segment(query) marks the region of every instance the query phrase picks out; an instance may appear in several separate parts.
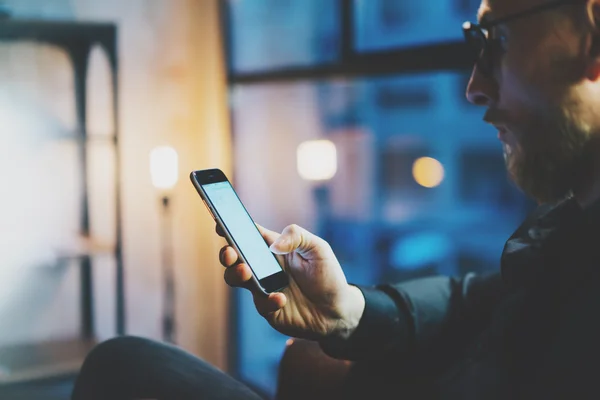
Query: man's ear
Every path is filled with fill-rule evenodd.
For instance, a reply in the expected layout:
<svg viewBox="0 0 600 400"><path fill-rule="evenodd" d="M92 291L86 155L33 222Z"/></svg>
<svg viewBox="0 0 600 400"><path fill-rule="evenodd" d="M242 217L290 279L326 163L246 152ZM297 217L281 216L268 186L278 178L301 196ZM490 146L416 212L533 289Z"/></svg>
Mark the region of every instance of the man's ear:
<svg viewBox="0 0 600 400"><path fill-rule="evenodd" d="M588 56L589 62L586 71L586 76L589 80L594 81L600 80L600 0L590 0L587 4L587 19L590 25L591 31L591 38L588 51Z"/></svg>

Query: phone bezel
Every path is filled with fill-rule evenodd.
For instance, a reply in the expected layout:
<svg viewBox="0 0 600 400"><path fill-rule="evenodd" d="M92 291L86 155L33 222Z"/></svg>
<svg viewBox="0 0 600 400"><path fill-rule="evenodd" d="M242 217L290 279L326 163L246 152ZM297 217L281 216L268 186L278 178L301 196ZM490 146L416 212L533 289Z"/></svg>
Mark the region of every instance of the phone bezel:
<svg viewBox="0 0 600 400"><path fill-rule="evenodd" d="M273 253L273 256L282 270L259 280L252 267L247 261L219 214L207 195L202 186L208 184L224 182L228 182L233 187L223 172L219 169L203 170L193 171L190 175L191 180L215 221L222 229L225 234L227 241L236 251L241 260L249 266L253 276L253 280L260 291L266 295L275 292L280 291L288 285L288 277ZM254 221L234 189L233 189L236 196L247 214L254 224ZM260 235L259 229L255 226L256 231Z"/></svg>

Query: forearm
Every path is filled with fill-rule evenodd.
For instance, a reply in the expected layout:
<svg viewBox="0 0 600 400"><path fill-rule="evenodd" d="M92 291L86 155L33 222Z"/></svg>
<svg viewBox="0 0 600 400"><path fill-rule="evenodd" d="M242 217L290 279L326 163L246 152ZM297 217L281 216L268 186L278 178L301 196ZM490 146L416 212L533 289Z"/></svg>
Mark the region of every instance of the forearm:
<svg viewBox="0 0 600 400"><path fill-rule="evenodd" d="M358 326L348 331L349 335L345 337L330 338L321 342L323 350L334 357L355 360L378 360L390 358L400 358L408 361L412 360L449 357L484 325L501 296L502 286L499 276L477 277L471 274L460 280L446 277L436 277L421 279L396 285L384 285L373 288L360 287L365 303Z"/></svg>

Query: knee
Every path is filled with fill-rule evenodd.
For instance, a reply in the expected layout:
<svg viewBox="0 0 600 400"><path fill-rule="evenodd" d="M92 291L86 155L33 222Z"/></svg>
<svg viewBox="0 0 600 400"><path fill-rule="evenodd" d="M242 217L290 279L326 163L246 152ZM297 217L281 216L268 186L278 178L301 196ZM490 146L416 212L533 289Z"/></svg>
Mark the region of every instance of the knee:
<svg viewBox="0 0 600 400"><path fill-rule="evenodd" d="M153 340L141 337L131 336L121 336L112 338L98 344L92 351L110 355L128 353L138 351L155 345L157 344Z"/></svg>
<svg viewBox="0 0 600 400"><path fill-rule="evenodd" d="M94 347L87 356L81 370L90 369L99 369L108 368L112 369L125 367L128 362L136 359L139 355L143 354L145 350L152 345L152 341L144 338L131 336L120 336L104 341Z"/></svg>

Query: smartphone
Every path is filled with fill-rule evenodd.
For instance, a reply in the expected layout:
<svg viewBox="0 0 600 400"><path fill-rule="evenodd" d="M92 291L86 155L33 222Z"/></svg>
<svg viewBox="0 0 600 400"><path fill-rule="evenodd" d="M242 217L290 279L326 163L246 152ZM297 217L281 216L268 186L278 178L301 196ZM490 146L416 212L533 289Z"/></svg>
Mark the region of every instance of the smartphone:
<svg viewBox="0 0 600 400"><path fill-rule="evenodd" d="M249 266L252 272L255 283L264 294L280 291L288 285L288 279L287 275L270 249L224 173L218 169L192 171L190 175L191 180L211 215L215 221L222 229L230 246L236 250L241 260Z"/></svg>

